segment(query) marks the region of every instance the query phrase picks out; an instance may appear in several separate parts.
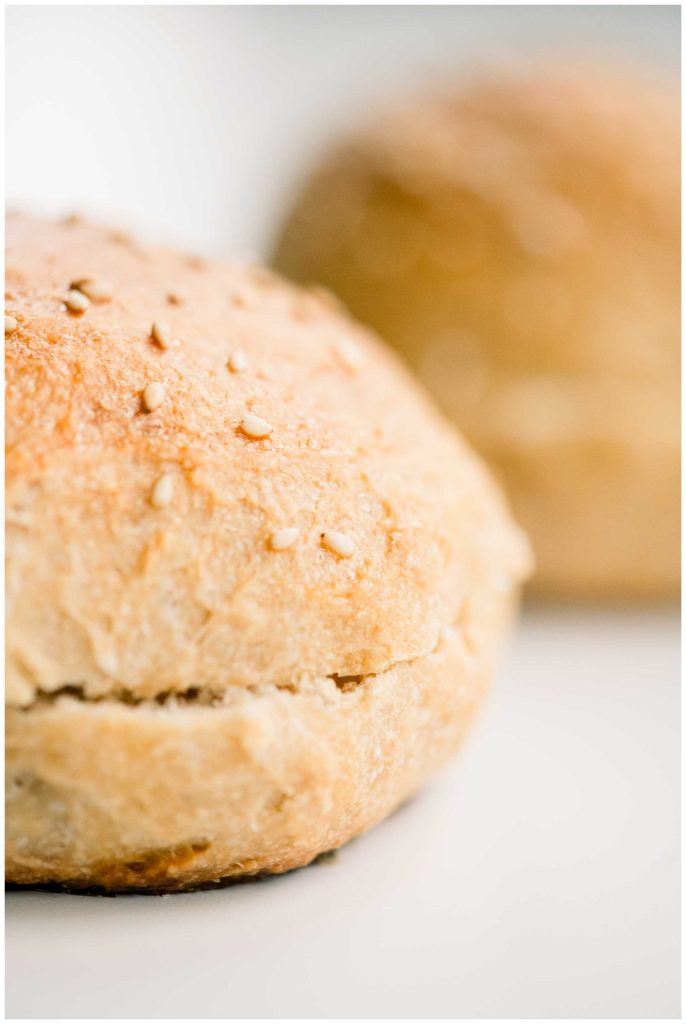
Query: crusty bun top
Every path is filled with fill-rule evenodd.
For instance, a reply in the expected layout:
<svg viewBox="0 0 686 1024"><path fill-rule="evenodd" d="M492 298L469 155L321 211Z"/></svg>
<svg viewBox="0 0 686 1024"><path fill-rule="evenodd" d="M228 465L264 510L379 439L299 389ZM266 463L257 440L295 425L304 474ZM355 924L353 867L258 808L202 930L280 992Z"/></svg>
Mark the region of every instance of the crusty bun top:
<svg viewBox="0 0 686 1024"><path fill-rule="evenodd" d="M467 601L520 581L527 562L527 550L486 471L374 337L357 327L327 299L288 287L261 269L216 264L170 252L142 248L125 236L71 218L57 225L15 215L8 222L6 316L8 697L19 705L66 686L79 686L88 697L112 694L133 700L186 691L223 692L230 686L291 685L326 675L345 676L373 673L432 650L443 627L456 621Z"/></svg>
<svg viewBox="0 0 686 1024"><path fill-rule="evenodd" d="M388 326L389 340L408 350L426 348L427 332L468 327L489 349L492 368L501 374L529 372L641 375L678 374L678 335L680 151L679 91L675 79L652 68L610 63L535 63L476 78L473 82L405 99L372 116L351 139L334 151L308 183L281 240L276 263L298 280L336 280L344 300L349 292L362 321ZM627 320L652 318L653 330L633 329ZM448 292L453 298L446 326L439 303ZM417 316L422 315L424 330L417 332ZM560 278L573 298L561 291Z"/></svg>

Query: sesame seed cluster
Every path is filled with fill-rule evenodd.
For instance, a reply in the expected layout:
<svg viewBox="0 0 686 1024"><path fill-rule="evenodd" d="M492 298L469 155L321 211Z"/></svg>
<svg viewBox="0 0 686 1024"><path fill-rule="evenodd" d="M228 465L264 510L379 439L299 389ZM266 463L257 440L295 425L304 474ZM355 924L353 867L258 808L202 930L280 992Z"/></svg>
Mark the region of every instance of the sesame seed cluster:
<svg viewBox="0 0 686 1024"><path fill-rule="evenodd" d="M105 303L113 298L114 290L112 284L104 278L92 275L74 279L64 294L63 303L66 313L80 315L88 311L92 303ZM346 533L325 528L320 534L321 547L342 559L352 556L355 550L355 543ZM247 411L240 421L238 429L244 437L253 440L265 440L272 434L273 427L266 419ZM165 508L172 502L174 495L174 477L167 473L156 479L150 494L150 504L157 509ZM142 391L142 411L152 414L163 405L166 397L166 386L163 381L150 380ZM363 358L357 346L346 339L335 345L335 354L345 368L356 374L363 366ZM177 347L182 343L174 337L170 325L165 320L155 320L151 325L149 336L151 342L164 351ZM275 552L287 550L297 542L301 532L298 527L286 526L270 532L266 547ZM227 356L226 367L232 374L242 374L248 369L249 361L243 349L236 349ZM18 322L13 316L5 315L5 334L10 335L18 328ZM173 305L180 305L178 293L170 292L167 300ZM331 306L331 299L327 296L322 300Z"/></svg>

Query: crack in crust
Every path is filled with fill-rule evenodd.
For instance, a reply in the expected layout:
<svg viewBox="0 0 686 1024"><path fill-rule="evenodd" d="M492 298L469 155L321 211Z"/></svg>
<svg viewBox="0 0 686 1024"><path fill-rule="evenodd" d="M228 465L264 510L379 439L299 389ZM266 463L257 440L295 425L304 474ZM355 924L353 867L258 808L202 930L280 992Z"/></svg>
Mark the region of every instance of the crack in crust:
<svg viewBox="0 0 686 1024"><path fill-rule="evenodd" d="M32 701L14 709L25 713L37 708L53 705L63 698L68 698L87 704L117 703L132 707L184 707L191 706L216 708L229 706L232 698L245 693L258 694L269 688L295 695L304 692L308 684L288 683L276 683L244 687L228 687L221 692L200 686L191 687L184 691L165 691L151 697L138 695L123 687L115 691L100 695L89 695L84 685L77 683L66 683L52 690L37 690ZM323 677L318 682L331 681L340 694L350 694L372 679L405 665L411 665L420 658L434 653L440 644L440 637L443 631L439 631L439 640L433 649L425 654L392 662L380 671L366 674L349 674L333 673Z"/></svg>
<svg viewBox="0 0 686 1024"><path fill-rule="evenodd" d="M142 697L125 688L104 695L89 695L82 684L66 684L50 691L38 691L31 703L15 709L21 712L29 712L35 708L55 704L64 697L88 704L117 703L132 707L147 706L172 707L176 705L185 706L223 707L228 704L227 698L245 692L256 693L265 687L235 687L219 692L201 687L192 687L182 692L168 691L162 692L152 697ZM340 675L335 673L324 678L333 682L339 693L350 693L379 673L372 673L365 675ZM271 686L277 690L294 694L301 692L300 686L293 684L275 684ZM399 662L390 666L386 671L404 663Z"/></svg>

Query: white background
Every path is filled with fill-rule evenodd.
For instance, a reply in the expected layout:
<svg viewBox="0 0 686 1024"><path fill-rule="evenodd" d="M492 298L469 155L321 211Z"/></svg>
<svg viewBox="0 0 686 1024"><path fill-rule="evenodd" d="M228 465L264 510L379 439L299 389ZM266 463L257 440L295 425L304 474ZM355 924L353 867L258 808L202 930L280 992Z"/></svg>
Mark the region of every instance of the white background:
<svg viewBox="0 0 686 1024"><path fill-rule="evenodd" d="M7 906L8 1017L290 1017L665 1018L678 1016L678 621L670 609L568 609L528 610L485 715L461 756L424 793L377 829L340 852L336 860L265 883L178 897L95 899L42 894L10 894ZM57 213L79 210L158 239L217 254L267 253L289 195L319 149L380 96L447 72L458 76L501 57L573 51L639 55L676 68L680 43L677 7L280 7L14 7L7 14L7 191L11 205Z"/></svg>
<svg viewBox="0 0 686 1024"><path fill-rule="evenodd" d="M11 204L53 212L86 212L139 230L148 236L223 255L252 250L266 255L289 194L318 151L381 96L429 79L468 73L499 58L525 54L607 53L616 56L635 54L676 67L679 55L679 12L677 7L546 6L492 7L72 7L9 7L7 18L7 191Z"/></svg>

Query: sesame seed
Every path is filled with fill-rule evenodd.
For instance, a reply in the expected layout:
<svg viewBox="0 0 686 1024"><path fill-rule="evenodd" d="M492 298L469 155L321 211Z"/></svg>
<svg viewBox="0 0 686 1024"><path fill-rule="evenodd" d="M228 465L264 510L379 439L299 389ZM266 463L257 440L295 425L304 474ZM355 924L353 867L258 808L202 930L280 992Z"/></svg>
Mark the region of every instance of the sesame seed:
<svg viewBox="0 0 686 1024"><path fill-rule="evenodd" d="M243 372L247 367L247 360L244 353L237 349L229 358L227 365L230 370L235 373Z"/></svg>
<svg viewBox="0 0 686 1024"><path fill-rule="evenodd" d="M270 435L272 431L272 427L268 422L261 418L248 412L241 421L240 428L244 434L251 438L258 439L265 438Z"/></svg>
<svg viewBox="0 0 686 1024"><path fill-rule="evenodd" d="M16 319L10 316L5 315L5 334L11 334L18 329L18 323Z"/></svg>
<svg viewBox="0 0 686 1024"><path fill-rule="evenodd" d="M110 240L116 244L129 247L133 245L133 238L127 233L120 230L114 230L109 233Z"/></svg>
<svg viewBox="0 0 686 1024"><path fill-rule="evenodd" d="M161 348L166 349L172 346L172 336L170 327L165 321L155 321L152 325L150 332L150 336Z"/></svg>
<svg viewBox="0 0 686 1024"><path fill-rule="evenodd" d="M494 580L494 588L497 593L506 593L513 589L513 581L506 573L498 573Z"/></svg>
<svg viewBox="0 0 686 1024"><path fill-rule="evenodd" d="M298 528L294 527L289 527L278 530L271 534L269 541L270 546L273 551L280 551L288 549L294 544L298 537L300 532Z"/></svg>
<svg viewBox="0 0 686 1024"><path fill-rule="evenodd" d="M158 508L163 508L170 504L173 496L173 479L171 475L165 474L157 480L151 492L150 501L153 507Z"/></svg>
<svg viewBox="0 0 686 1024"><path fill-rule="evenodd" d="M104 302L112 299L113 290L112 285L104 279L100 278L84 278L73 282L70 288L80 292L93 302Z"/></svg>
<svg viewBox="0 0 686 1024"><path fill-rule="evenodd" d="M64 302L70 312L75 313L83 313L90 307L90 301L84 293L72 288L66 294L64 298Z"/></svg>
<svg viewBox="0 0 686 1024"><path fill-rule="evenodd" d="M154 411L163 401L165 397L165 387L163 383L156 381L152 381L146 385L143 394L143 400L146 410L150 412Z"/></svg>
<svg viewBox="0 0 686 1024"><path fill-rule="evenodd" d="M339 557L344 558L350 557L353 553L355 545L351 538L341 532L326 530L321 535L321 545Z"/></svg>
<svg viewBox="0 0 686 1024"><path fill-rule="evenodd" d="M314 285L307 289L310 296L316 299L320 305L325 306L337 310L345 309L343 302L329 289L322 286Z"/></svg>
<svg viewBox="0 0 686 1024"><path fill-rule="evenodd" d="M363 362L363 358L359 349L349 341L339 342L336 348L336 352L339 358L345 367L352 372L356 372L361 369Z"/></svg>

